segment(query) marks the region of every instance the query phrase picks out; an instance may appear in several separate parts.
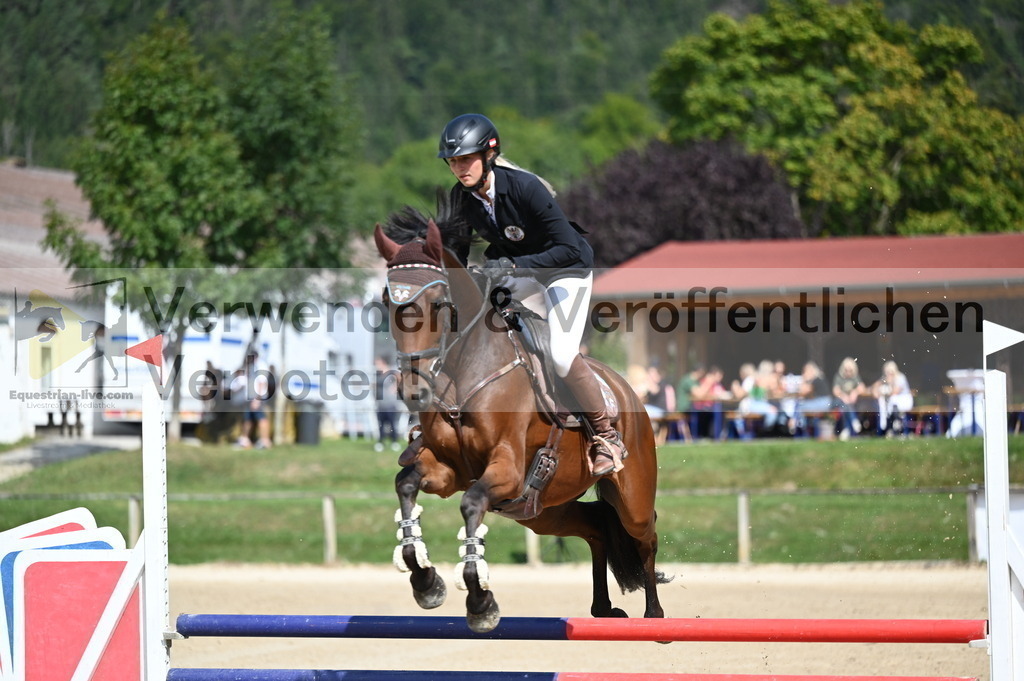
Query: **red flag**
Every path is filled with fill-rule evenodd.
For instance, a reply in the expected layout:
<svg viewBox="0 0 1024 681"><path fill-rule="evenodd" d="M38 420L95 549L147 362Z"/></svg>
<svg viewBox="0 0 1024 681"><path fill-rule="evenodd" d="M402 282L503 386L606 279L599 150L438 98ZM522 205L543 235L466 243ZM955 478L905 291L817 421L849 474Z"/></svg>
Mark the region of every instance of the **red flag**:
<svg viewBox="0 0 1024 681"><path fill-rule="evenodd" d="M135 358L162 368L162 334L125 349L125 355Z"/></svg>

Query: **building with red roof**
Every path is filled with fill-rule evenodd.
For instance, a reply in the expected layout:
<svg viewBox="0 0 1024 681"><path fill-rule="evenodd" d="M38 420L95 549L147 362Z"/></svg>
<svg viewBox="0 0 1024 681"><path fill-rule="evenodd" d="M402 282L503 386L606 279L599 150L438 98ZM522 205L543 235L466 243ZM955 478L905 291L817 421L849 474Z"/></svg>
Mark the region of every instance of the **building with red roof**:
<svg viewBox="0 0 1024 681"><path fill-rule="evenodd" d="M923 400L940 399L948 370L981 368L981 318L1024 330L1024 233L955 236L871 237L701 242L669 242L598 275L594 286L591 343L597 335L621 333L629 366L657 364L674 380L696 363L720 365L730 382L742 363L769 359L785 361L788 371L798 373L806 360L818 362L829 381L844 356L857 358L863 380L870 383L879 376L883 362L896 359ZM1024 353L1017 351L1017 372Z"/></svg>

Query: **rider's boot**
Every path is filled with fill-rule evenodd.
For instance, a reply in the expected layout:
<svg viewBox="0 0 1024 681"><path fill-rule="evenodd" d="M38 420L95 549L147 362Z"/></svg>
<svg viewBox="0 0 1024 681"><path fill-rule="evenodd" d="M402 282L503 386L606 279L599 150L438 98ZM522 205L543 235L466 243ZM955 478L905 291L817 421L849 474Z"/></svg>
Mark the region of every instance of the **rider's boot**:
<svg viewBox="0 0 1024 681"><path fill-rule="evenodd" d="M622 461L628 454L618 432L613 429L606 412L603 393L596 375L590 366L581 355L577 355L563 380L573 394L582 413L593 431L594 435L590 450L590 461L592 474L597 477L621 470L624 467Z"/></svg>

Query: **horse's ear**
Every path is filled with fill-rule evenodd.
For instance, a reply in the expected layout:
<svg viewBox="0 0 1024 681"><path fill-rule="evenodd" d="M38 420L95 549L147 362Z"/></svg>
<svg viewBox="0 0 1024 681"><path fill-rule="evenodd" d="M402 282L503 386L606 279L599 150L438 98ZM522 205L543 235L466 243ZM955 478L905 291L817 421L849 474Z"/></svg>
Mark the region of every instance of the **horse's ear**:
<svg viewBox="0 0 1024 681"><path fill-rule="evenodd" d="M424 252L439 264L442 262L443 254L443 248L440 230L433 219L429 219L427 228L426 241Z"/></svg>
<svg viewBox="0 0 1024 681"><path fill-rule="evenodd" d="M374 232L374 240L379 253L387 262L391 262L400 249L400 245L386 235L381 227L380 223L377 223Z"/></svg>

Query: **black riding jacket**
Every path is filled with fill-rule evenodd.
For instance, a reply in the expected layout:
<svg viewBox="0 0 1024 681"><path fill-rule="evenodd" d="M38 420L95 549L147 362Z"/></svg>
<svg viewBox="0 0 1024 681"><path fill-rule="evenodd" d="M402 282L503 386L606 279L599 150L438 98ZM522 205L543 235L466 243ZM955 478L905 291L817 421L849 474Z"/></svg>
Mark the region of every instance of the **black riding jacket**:
<svg viewBox="0 0 1024 681"><path fill-rule="evenodd" d="M548 270L534 273L540 280L549 280L555 276L585 276L593 265L593 251L580 228L568 220L548 190L536 176L526 171L497 166L493 169L494 175L496 225L492 222L483 203L463 190L461 184L456 184L451 191L452 204L478 234L489 243L484 253L487 258L509 257L518 269ZM463 264L467 264L470 249L467 244L456 253ZM578 273L564 270L578 270Z"/></svg>

